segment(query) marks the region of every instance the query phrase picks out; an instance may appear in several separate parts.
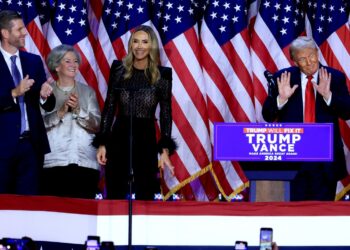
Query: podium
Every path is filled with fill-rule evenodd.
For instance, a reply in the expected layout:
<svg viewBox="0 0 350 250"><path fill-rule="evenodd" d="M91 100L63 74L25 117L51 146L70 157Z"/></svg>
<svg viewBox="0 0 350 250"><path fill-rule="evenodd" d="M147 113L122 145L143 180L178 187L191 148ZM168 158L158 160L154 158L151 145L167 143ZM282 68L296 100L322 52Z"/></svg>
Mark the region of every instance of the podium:
<svg viewBox="0 0 350 250"><path fill-rule="evenodd" d="M329 123L214 123L214 159L220 161L236 161L240 162L243 169L251 184L251 191L250 193L251 201L290 201L290 183L295 177L298 171L298 165L292 162L310 162L333 161L333 124Z"/></svg>
<svg viewBox="0 0 350 250"><path fill-rule="evenodd" d="M290 181L294 179L296 175L298 170L291 168L285 169L281 169L276 162L240 162L246 176L250 182L250 201L255 202L259 202L286 201L290 201Z"/></svg>

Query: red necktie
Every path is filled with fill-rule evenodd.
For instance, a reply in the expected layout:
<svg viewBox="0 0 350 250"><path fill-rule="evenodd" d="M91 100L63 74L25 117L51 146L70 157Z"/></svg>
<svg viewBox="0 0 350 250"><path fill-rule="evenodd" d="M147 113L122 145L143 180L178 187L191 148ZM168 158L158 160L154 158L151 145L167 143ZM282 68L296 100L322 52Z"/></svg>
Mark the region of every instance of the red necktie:
<svg viewBox="0 0 350 250"><path fill-rule="evenodd" d="M312 123L315 122L315 95L313 85L311 79L312 81L313 76L307 76L308 80L306 85L305 98L305 103L304 118L304 122L308 123Z"/></svg>

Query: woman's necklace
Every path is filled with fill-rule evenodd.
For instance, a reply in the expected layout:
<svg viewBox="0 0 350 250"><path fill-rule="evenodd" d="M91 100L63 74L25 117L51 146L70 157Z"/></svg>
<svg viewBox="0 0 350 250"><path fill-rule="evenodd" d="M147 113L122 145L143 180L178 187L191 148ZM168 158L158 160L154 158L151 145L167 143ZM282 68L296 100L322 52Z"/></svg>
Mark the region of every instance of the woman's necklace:
<svg viewBox="0 0 350 250"><path fill-rule="evenodd" d="M59 90L65 94L63 95L67 95L66 96L70 94L74 91L76 84L75 86L75 81L74 84L71 86L65 86L61 87L59 83L59 80L58 82L57 80L56 85L58 89Z"/></svg>

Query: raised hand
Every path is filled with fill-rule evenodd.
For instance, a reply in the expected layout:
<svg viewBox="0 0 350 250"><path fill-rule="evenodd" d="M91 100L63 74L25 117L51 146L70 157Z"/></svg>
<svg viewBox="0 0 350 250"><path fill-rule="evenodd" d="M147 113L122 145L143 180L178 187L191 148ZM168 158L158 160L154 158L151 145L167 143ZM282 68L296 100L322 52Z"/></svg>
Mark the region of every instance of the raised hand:
<svg viewBox="0 0 350 250"><path fill-rule="evenodd" d="M328 73L326 69L323 67L322 66L319 70L319 83L318 85L314 83L314 87L317 91L319 93L323 96L325 100L328 100L330 98L331 94L330 88L331 78L331 73Z"/></svg>
<svg viewBox="0 0 350 250"><path fill-rule="evenodd" d="M30 90L30 89L34 83L34 81L33 79L29 79L29 75L26 75L20 82L16 87L16 88L12 90L12 93L13 97L21 96L25 94L26 92Z"/></svg>
<svg viewBox="0 0 350 250"><path fill-rule="evenodd" d="M68 111L69 109L69 107L67 103L68 103L68 100L66 100L62 105L57 112L59 118L62 119Z"/></svg>
<svg viewBox="0 0 350 250"><path fill-rule="evenodd" d="M279 97L279 102L282 103L286 102L294 93L298 85L294 85L292 88L290 84L291 73L286 71L282 73L281 76L277 78L277 81L279 94L278 99Z"/></svg>
<svg viewBox="0 0 350 250"><path fill-rule="evenodd" d="M75 111L79 110L79 98L77 93L71 93L67 101L67 105L74 111Z"/></svg>
<svg viewBox="0 0 350 250"><path fill-rule="evenodd" d="M54 81L55 80L51 77L49 78L48 78L46 82L43 83L41 87L40 94L41 98L45 100L52 94L53 89L51 85Z"/></svg>

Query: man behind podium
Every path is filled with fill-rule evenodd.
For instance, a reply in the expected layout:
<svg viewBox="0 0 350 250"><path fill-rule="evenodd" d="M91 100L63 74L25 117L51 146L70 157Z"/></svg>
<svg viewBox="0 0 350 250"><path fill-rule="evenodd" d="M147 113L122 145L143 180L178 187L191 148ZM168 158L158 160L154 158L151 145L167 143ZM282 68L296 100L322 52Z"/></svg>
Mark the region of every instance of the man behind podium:
<svg viewBox="0 0 350 250"><path fill-rule="evenodd" d="M45 128L41 115L39 104L46 110L53 110L55 102L54 95L50 96L53 88L46 81L46 77L42 61L39 56L18 50L24 47L27 32L21 17L14 11L5 10L0 12L0 37L1 41L0 52L0 146L0 193L31 194L29 195L38 194L38 184L39 166L42 167L43 155L50 151Z"/></svg>
<svg viewBox="0 0 350 250"><path fill-rule="evenodd" d="M292 42L289 50L291 58L294 62L296 66L281 70L274 75L274 79L277 79L278 96L270 96L265 100L262 111L264 119L268 122L274 121L292 123L312 122L321 123L333 123L334 127L333 137L334 155L333 162L316 162L284 163L285 167L288 165L298 170L296 177L291 183L291 200L334 200L337 181L343 178L347 175L343 144L341 138L338 119L350 119L350 98L346 83L345 75L343 73L331 68L323 66L319 63L319 59L318 50L316 44L312 38L304 37L299 37ZM308 81L311 81L308 88Z"/></svg>

